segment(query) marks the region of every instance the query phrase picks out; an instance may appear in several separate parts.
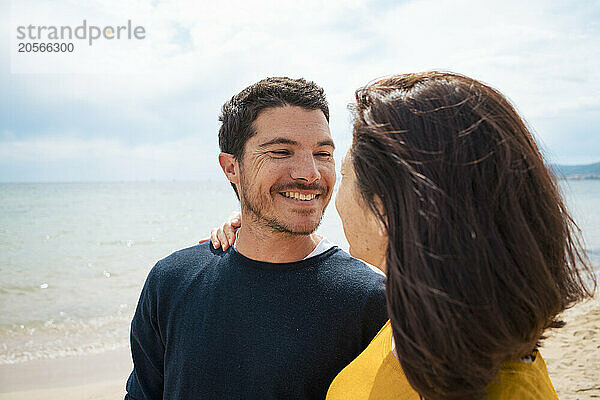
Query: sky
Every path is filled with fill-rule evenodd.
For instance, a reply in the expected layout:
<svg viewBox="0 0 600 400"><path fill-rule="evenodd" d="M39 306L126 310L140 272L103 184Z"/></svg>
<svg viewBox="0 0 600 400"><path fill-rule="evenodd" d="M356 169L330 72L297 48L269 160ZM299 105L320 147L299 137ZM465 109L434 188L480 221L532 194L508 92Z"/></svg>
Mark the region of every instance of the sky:
<svg viewBox="0 0 600 400"><path fill-rule="evenodd" d="M351 118L347 107L356 89L377 78L393 74L437 70L458 72L492 85L508 97L531 128L549 163L582 164L600 161L600 1L472 1L468 0L370 1L263 1L217 2L141 0L91 0L84 2L73 0L0 0L0 107L0 182L142 181L224 179L217 162L218 114L223 103L248 85L268 76L304 77L324 87L330 104L331 126L338 163L351 143ZM90 46L84 41L76 41L73 54L34 55L17 53L17 25L81 25L83 20L101 26L131 22L145 28L144 40L99 40Z"/></svg>

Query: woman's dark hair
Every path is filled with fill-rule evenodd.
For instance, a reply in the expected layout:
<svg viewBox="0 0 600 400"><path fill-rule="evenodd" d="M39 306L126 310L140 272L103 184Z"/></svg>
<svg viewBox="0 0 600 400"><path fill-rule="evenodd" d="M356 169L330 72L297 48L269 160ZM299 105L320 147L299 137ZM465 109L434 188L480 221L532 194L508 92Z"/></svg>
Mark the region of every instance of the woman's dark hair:
<svg viewBox="0 0 600 400"><path fill-rule="evenodd" d="M394 76L379 80L356 91L354 137L350 153L360 192L368 205L386 227L389 243L386 257L388 310L399 359L408 380L415 390L426 399L479 399L485 396L487 387L497 375L505 361L524 357L535 349L546 329L564 326L557 318L559 313L583 298L593 295L596 283L586 255L580 248L580 231L568 213L561 197L557 181L546 166L531 134L511 104L496 90L470 78L452 73L429 72ZM382 201L384 213L379 212L377 197Z"/></svg>

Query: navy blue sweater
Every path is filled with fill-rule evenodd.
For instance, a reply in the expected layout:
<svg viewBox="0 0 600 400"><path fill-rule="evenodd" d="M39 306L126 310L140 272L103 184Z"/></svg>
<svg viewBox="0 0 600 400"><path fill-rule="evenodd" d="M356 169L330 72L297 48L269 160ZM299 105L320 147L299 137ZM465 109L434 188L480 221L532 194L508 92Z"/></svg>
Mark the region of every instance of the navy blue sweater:
<svg viewBox="0 0 600 400"><path fill-rule="evenodd" d="M208 242L175 253L157 263L150 273L143 288L131 327L131 346L134 368L127 383L127 400L160 399L323 399L333 378L364 349L387 320L382 276L335 246L321 254L299 262L274 264L251 260L231 248L225 252L214 249Z"/></svg>

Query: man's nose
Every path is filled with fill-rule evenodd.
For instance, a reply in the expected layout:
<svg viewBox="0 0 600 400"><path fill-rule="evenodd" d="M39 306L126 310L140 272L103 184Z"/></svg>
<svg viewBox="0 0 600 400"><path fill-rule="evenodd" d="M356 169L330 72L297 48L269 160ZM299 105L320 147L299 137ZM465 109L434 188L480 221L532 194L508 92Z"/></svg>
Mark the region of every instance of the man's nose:
<svg viewBox="0 0 600 400"><path fill-rule="evenodd" d="M299 157L294 163L291 170L291 177L295 180L301 180L306 182L311 183L320 179L321 177L316 161L311 153L310 155Z"/></svg>

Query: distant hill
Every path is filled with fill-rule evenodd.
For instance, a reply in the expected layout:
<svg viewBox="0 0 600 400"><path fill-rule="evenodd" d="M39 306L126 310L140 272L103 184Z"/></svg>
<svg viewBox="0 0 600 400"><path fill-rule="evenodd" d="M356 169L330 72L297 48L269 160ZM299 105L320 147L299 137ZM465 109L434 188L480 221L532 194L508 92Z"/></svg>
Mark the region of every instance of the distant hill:
<svg viewBox="0 0 600 400"><path fill-rule="evenodd" d="M600 179L600 162L591 164L583 165L559 165L557 164L551 165L551 167L560 179Z"/></svg>

